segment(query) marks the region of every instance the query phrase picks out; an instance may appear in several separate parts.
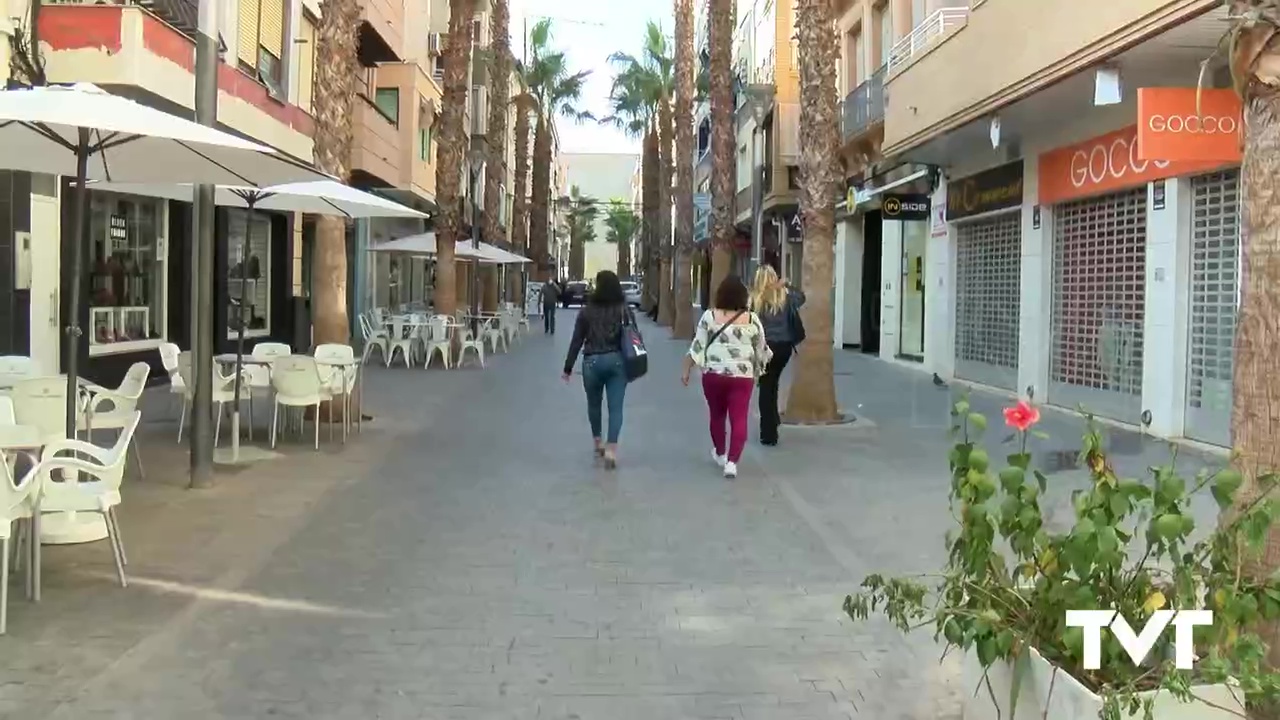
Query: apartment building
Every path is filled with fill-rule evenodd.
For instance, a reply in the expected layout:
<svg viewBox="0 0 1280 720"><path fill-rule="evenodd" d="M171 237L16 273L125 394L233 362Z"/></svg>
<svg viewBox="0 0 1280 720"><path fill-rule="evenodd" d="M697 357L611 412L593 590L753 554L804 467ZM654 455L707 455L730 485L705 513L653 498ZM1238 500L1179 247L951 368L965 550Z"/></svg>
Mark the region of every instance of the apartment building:
<svg viewBox="0 0 1280 720"><path fill-rule="evenodd" d="M1225 7L1215 0L1051 0L1035 3L1007 0L945 3L891 0L889 7L865 0L844 3L844 158L850 179L837 239L837 343L868 348L888 360L1067 408L1083 406L1100 417L1214 445L1229 446L1233 340L1239 291L1240 111L1223 66L1211 66L1200 111L1195 103L1199 63L1210 56L1228 26Z"/></svg>
<svg viewBox="0 0 1280 720"><path fill-rule="evenodd" d="M748 271L754 234L760 233L763 258L785 276L799 284L803 248L798 230L799 96L799 70L794 28L794 0L737 0L732 62L737 86L735 96L737 191L733 216L740 232L737 247L740 273ZM704 116L697 135L709 142L709 121ZM758 193L759 218L752 212L758 201L752 193ZM706 24L699 22L699 34Z"/></svg>
<svg viewBox="0 0 1280 720"><path fill-rule="evenodd" d="M166 340L189 346L193 327L190 301L191 203L90 190L88 255L84 275L72 278L64 254L71 251L69 205L61 203L68 181L58 176L0 171L0 348L0 353L30 354L51 372L61 366L64 289L77 283L88 300L78 321L87 330L76 349L87 377L112 385L130 364L140 361L159 363L156 348ZM50 83L89 82L157 108L189 117L193 113L196 4L187 0L156 0L152 2L46 2L39 17L40 48ZM302 159L311 160L314 122L311 113L314 22L319 4L309 0L242 0L221 5L218 28L223 55L218 71L218 121L222 127ZM249 341L280 340L297 344L307 336L304 240L313 228L290 214L257 213L247 258L239 256L248 218L242 211L223 208L216 213L215 303L215 343L229 350L235 333L232 302L247 305ZM25 32L29 8L24 0L12 0L6 4L3 44L7 55L13 32ZM248 280L240 281L241 264L247 265Z"/></svg>

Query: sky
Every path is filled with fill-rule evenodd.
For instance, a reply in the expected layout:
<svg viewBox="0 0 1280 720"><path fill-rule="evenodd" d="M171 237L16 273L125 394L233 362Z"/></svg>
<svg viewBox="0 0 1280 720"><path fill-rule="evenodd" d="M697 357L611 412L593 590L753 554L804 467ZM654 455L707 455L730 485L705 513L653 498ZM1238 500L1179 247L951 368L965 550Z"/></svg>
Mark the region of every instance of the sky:
<svg viewBox="0 0 1280 720"><path fill-rule="evenodd" d="M529 28L543 16L552 20L551 46L566 53L571 69L592 71L584 89L582 106L600 118L609 114L608 97L614 70L606 58L619 50L636 55L641 49L646 24L650 19L658 22L668 36L673 30L673 3L669 0L577 0L573 3L562 0L510 0L512 51L519 58L524 50L523 36L526 20ZM562 152L602 152L639 153L640 140L628 137L619 130L590 122L581 125L560 117L557 122L560 133Z"/></svg>

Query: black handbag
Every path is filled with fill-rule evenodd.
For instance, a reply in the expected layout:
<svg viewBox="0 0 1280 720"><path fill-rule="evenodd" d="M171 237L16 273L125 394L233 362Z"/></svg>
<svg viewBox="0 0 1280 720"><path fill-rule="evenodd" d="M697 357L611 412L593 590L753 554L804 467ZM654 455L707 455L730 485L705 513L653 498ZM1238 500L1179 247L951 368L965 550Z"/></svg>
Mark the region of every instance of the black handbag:
<svg viewBox="0 0 1280 720"><path fill-rule="evenodd" d="M798 305L789 299L787 307L787 320L793 345L799 345L804 342L807 336L805 326Z"/></svg>
<svg viewBox="0 0 1280 720"><path fill-rule="evenodd" d="M621 331L620 350L622 356L626 378L630 382L642 377L647 373L648 365L648 358L647 349L634 317L630 310L624 309Z"/></svg>

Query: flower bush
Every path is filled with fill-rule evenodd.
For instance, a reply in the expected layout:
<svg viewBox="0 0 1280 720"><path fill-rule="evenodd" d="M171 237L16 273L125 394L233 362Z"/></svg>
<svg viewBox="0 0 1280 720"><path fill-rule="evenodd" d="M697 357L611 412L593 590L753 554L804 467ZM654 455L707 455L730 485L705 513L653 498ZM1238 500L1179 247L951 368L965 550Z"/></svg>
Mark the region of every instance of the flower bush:
<svg viewBox="0 0 1280 720"><path fill-rule="evenodd" d="M996 663L1010 663L1016 681L1025 670L1029 647L1103 697L1102 720L1119 720L1127 714L1151 715L1153 699L1142 691L1164 689L1182 701L1192 702L1191 685L1233 682L1247 703L1272 705L1280 696L1280 676L1266 667L1267 647L1253 629L1280 616L1280 580L1254 577L1241 570L1250 553L1260 548L1279 508L1269 494L1278 478L1262 476L1242 497L1243 477L1234 470L1205 471L1188 480L1175 469L1176 452L1168 465L1150 468L1146 479L1119 477L1108 460L1098 428L1090 417L1079 457L1092 479L1088 488L1073 492L1074 526L1062 533L1046 528L1041 503L1049 480L1032 465L1027 443L1040 412L1025 401L1003 411L1017 447L999 470L979 441L988 424L964 399L953 406L950 499L956 527L946 535L948 559L940 575L930 578L890 578L877 574L866 577L858 594L845 598L844 611L856 621L880 612L903 631L932 626L946 653L955 648L974 653L985 674ZM1102 667L1092 671L1083 669L1084 631L1065 626L1066 610L1115 610L1139 630L1157 609L1203 609L1214 611L1214 625L1194 628L1198 662L1192 671L1173 667L1173 632L1164 632L1143 664L1137 666L1110 632L1102 633ZM1191 538L1197 526L1188 511L1193 497L1207 491L1225 512L1219 526L1198 542ZM1011 717L1017 702L1016 692L1007 705Z"/></svg>

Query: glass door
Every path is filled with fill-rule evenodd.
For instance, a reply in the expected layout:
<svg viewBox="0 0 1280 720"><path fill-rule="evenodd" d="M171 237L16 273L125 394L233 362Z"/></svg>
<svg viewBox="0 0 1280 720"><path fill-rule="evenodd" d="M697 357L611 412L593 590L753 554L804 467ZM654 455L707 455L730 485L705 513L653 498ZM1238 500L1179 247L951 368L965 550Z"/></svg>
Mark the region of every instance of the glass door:
<svg viewBox="0 0 1280 720"><path fill-rule="evenodd" d="M902 222L901 296L900 301L899 355L908 359L924 361L924 292L925 288L924 271L924 261L928 236L928 222Z"/></svg>

